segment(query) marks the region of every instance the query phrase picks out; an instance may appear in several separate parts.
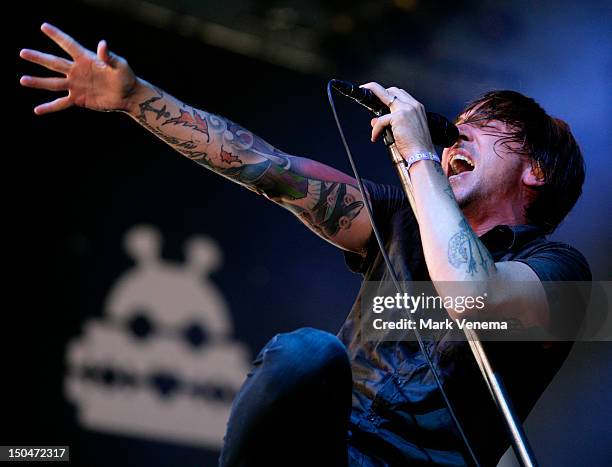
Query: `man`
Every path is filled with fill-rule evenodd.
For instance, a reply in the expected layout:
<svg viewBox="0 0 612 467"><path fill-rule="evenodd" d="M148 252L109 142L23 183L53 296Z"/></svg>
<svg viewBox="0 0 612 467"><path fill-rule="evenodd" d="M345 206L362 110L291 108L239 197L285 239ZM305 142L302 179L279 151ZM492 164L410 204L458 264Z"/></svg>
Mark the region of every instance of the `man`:
<svg viewBox="0 0 612 467"><path fill-rule="evenodd" d="M402 89L365 84L390 110L390 114L372 120L372 140L379 138L384 127L391 126L399 153L408 161L418 222L401 189L366 182L367 195L387 249L401 280L463 281L469 294L493 296L489 311L522 327L551 329L555 324L541 280L590 280L589 268L581 254L570 246L548 241L543 237L559 224L578 199L584 178L583 157L567 125L547 115L533 100L512 91L491 92L473 103L458 117L459 141L438 158L432 145L422 105ZM338 336L308 328L274 336L260 352L233 406L220 462L221 466L298 465L342 466L465 465L470 462L422 353L413 341L370 341L362 335L360 304L363 288ZM64 75L60 77L21 77L21 85L69 93L34 109L39 116L76 105L96 110L125 112L183 155L290 210L315 233L345 251L348 266L369 281L389 280L355 179L318 162L284 153L228 119L191 107L135 76L125 60L111 53L103 40L94 54L53 26L43 23L42 30L71 56L71 60L23 49L21 57ZM503 428L464 342L429 341L425 344L481 465L494 465L508 445ZM487 345L491 359L504 377L520 417L524 419L567 355L568 345L533 343Z"/></svg>

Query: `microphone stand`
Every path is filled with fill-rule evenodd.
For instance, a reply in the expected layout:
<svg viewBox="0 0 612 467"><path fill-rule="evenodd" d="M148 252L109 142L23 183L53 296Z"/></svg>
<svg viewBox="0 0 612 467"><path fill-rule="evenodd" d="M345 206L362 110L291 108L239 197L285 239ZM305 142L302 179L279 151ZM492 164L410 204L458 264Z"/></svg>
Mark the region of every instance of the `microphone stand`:
<svg viewBox="0 0 612 467"><path fill-rule="evenodd" d="M479 367L493 399L501 413L511 439L511 443L516 456L521 465L525 467L537 467L538 464L520 421L517 417L501 378L493 369L480 340L474 330L463 329L473 355ZM398 173L400 181L418 223L418 214L409 173L406 163L396 146L391 129L387 127L384 132L383 140L389 151L392 162Z"/></svg>

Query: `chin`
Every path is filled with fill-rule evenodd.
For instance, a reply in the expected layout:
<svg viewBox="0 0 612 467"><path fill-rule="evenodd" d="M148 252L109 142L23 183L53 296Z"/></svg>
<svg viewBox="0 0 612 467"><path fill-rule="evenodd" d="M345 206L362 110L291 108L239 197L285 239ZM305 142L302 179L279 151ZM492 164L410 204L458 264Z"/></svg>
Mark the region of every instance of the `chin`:
<svg viewBox="0 0 612 467"><path fill-rule="evenodd" d="M449 180L449 184L451 188L455 198L460 205L462 201L466 196L466 192L465 187L460 186L458 183Z"/></svg>
<svg viewBox="0 0 612 467"><path fill-rule="evenodd" d="M467 190L464 188L457 187L453 187L453 193L458 204L461 209L463 209L474 202L476 197L472 190Z"/></svg>

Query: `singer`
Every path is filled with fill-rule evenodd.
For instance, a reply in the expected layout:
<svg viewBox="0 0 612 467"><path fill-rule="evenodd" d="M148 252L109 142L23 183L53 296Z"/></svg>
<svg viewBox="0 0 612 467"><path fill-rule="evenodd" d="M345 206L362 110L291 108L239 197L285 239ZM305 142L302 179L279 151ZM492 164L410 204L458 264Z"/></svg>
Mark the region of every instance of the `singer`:
<svg viewBox="0 0 612 467"><path fill-rule="evenodd" d="M432 143L423 106L402 88L365 84L390 112L372 120L372 141L377 141L386 127L391 127L399 151L409 164L418 222L401 188L365 182L375 219L400 280L464 281L497 293L499 314L522 327L552 327L556 321L541 281L565 280L588 281L592 277L584 256L571 246L545 239L569 213L581 193L585 162L567 123L548 115L534 100L514 91L492 91L472 102L456 119L460 138L439 157ZM364 339L360 329L360 294L337 336L310 327L274 336L260 351L233 406L219 462L221 467L254 466L410 466L425 465L466 466L471 462L415 342L371 342ZM21 77L22 86L69 93L34 109L37 116L75 107L125 113L184 156L291 211L308 228L343 251L349 268L368 281L389 280L355 179L321 163L281 151L232 121L190 106L135 75L125 60L111 52L103 40L94 53L49 23L40 28L71 57L63 58L32 50L21 50L21 57L60 74L55 77ZM508 446L508 438L465 342L440 341L426 343L481 466L494 466ZM520 417L523 421L564 360L571 346L566 343L498 343L486 343L490 358L501 372Z"/></svg>

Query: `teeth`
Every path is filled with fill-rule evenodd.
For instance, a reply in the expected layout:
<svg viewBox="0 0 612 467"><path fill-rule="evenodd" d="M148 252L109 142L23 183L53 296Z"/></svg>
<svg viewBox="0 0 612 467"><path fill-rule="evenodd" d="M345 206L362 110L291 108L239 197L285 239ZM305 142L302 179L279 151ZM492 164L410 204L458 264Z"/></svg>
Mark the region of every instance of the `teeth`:
<svg viewBox="0 0 612 467"><path fill-rule="evenodd" d="M474 165L472 161L466 157L462 155L456 155L452 158L451 162L453 162L456 160L460 160L464 161L470 165L470 166L474 167Z"/></svg>
<svg viewBox="0 0 612 467"><path fill-rule="evenodd" d="M475 167L472 161L467 157L463 155L457 154L455 154L451 159L449 164L449 168L450 170L452 175L456 175L460 172L459 171L455 163L455 161L459 160L463 161L473 168Z"/></svg>

